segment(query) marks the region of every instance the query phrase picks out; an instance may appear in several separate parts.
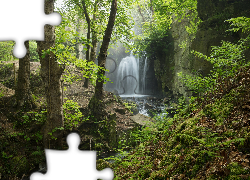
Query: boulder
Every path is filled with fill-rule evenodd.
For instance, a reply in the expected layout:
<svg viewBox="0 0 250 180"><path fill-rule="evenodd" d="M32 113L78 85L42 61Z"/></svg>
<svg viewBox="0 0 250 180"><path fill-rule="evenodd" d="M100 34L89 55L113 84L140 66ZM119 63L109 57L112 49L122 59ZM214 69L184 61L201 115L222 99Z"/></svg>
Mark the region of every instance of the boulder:
<svg viewBox="0 0 250 180"><path fill-rule="evenodd" d="M154 120L151 118L147 116L141 114L137 114L137 115L131 117L131 118L133 121L141 126L150 126L150 124L154 123Z"/></svg>
<svg viewBox="0 0 250 180"><path fill-rule="evenodd" d="M115 111L116 112L123 115L126 113L126 109L124 109L116 108Z"/></svg>

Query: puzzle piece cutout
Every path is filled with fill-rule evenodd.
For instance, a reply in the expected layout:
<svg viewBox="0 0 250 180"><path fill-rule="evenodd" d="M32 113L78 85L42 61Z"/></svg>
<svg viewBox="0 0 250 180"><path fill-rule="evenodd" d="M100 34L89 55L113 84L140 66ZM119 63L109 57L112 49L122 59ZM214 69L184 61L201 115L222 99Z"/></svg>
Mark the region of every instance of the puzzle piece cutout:
<svg viewBox="0 0 250 180"><path fill-rule="evenodd" d="M121 86L123 90L120 94L119 92L119 95L126 94L126 90L127 91L131 94L131 93L138 94L136 91L138 86L138 82L136 78L137 77L135 77L132 75L127 75L118 83L121 83ZM129 82L132 84L134 83L131 83L131 80L136 82L136 86L132 87L133 89L134 87L134 90L130 88L129 90L127 87L126 88L124 84L128 84L126 81L128 80L129 78Z"/></svg>
<svg viewBox="0 0 250 180"><path fill-rule="evenodd" d="M105 73L110 74L114 73L117 67L117 63L116 62L113 58L109 57L107 57L106 60L106 69L109 70ZM113 63L108 63L111 62Z"/></svg>
<svg viewBox="0 0 250 180"><path fill-rule="evenodd" d="M129 92L131 93L138 94L136 91L138 90L139 91L137 88L138 88L138 81L136 77L132 75L127 75L122 78L122 81L116 83L120 83L121 85L122 92L118 93L118 95L121 95L126 94L126 90L128 90L127 86L126 88L125 86L127 79L127 78L131 79L136 82L136 86L131 88L134 88L134 90L130 88ZM110 74L114 73L117 68L117 64L115 60L113 58L109 57L107 57L106 60L106 66L108 61L113 63L108 63L108 66L105 68L109 70L109 71L105 73ZM131 80L130 81L131 83Z"/></svg>
<svg viewBox="0 0 250 180"><path fill-rule="evenodd" d="M96 170L96 151L79 151L78 147L80 143L80 136L76 133L70 133L67 138L67 142L69 146L69 150L57 150L45 149L46 157L48 165L47 166L48 169L46 175L37 172L32 174L30 178L32 180L70 180L68 179L77 180L95 180L99 178L105 180L109 180L113 179L113 173L111 169L107 168L101 171Z"/></svg>
<svg viewBox="0 0 250 180"><path fill-rule="evenodd" d="M59 25L61 22L61 17L59 13L54 13L47 15L44 12L44 4L45 0L0 0L0 15L1 19L0 38L1 41L8 41L12 40L16 42L14 48L13 53L17 58L21 58L25 56L27 51L25 47L24 42L28 40L35 40L44 41L44 25L46 24L55 25Z"/></svg>

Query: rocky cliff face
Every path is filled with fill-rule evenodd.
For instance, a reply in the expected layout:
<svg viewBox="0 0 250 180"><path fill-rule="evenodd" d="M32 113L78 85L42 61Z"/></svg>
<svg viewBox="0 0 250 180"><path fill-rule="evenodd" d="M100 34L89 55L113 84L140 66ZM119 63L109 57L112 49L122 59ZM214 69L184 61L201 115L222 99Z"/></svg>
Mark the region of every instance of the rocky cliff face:
<svg viewBox="0 0 250 180"><path fill-rule="evenodd" d="M211 52L211 46L219 46L222 40L233 42L236 42L245 35L241 33L233 33L225 32L229 27L229 23L224 21L228 19L241 16L249 17L250 1L246 0L237 1L231 0L198 0L198 16L203 22L199 25L198 30L193 36L186 31L186 27L190 23L189 19L184 19L180 22L178 21L174 21L171 28L170 33L172 37L169 43L173 44L168 48L173 49L164 57L159 57L154 60L154 66L158 82L162 84L162 88L165 92L172 91L175 96L181 94L187 97L193 94L183 86L177 73L181 72L184 74L192 74L193 70L197 71L205 77L210 72L212 65L208 62L206 60L195 57L189 52L192 50L198 51L208 56ZM245 52L246 59L250 57L250 51Z"/></svg>

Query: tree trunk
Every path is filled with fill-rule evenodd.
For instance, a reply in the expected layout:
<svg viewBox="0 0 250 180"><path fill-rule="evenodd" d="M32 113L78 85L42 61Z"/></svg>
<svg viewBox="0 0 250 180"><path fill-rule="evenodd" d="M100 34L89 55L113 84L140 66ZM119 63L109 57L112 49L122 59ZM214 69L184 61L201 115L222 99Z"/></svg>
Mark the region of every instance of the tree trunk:
<svg viewBox="0 0 250 180"><path fill-rule="evenodd" d="M91 21L89 16L87 10L85 2L85 0L82 0L82 5L85 17L88 25L87 38L88 44L87 44L86 59L88 63L90 60L90 44L89 46L90 41ZM86 88L88 88L89 84L89 78L86 77L85 79L84 86Z"/></svg>
<svg viewBox="0 0 250 180"><path fill-rule="evenodd" d="M26 56L20 59L19 60L18 80L15 93L16 95L16 104L18 108L22 108L29 109L35 106L35 105L32 98L30 88L30 58L29 45L29 41L25 41L25 46L27 50Z"/></svg>
<svg viewBox="0 0 250 180"><path fill-rule="evenodd" d="M96 62L95 61L97 47L97 40L96 36L94 40L93 38L95 37L92 37L92 44L90 56L90 61Z"/></svg>
<svg viewBox="0 0 250 180"><path fill-rule="evenodd" d="M57 129L64 126L63 119L62 96L62 90L60 85L60 81L64 68L58 64L55 54L52 53L46 54L44 58L42 58L42 50L47 50L55 45L55 26L45 25L44 29L45 33L45 41L37 41L38 48L39 58L40 56L41 69L40 73L43 81L46 94L47 110L47 118L44 126L43 133L44 135L43 140L45 148L54 149L58 149L62 148L62 131ZM54 12L54 0L45 0L45 14L49 14Z"/></svg>
<svg viewBox="0 0 250 180"><path fill-rule="evenodd" d="M107 52L109 45L111 37L114 24L116 16L117 8L117 0L113 0L112 3L111 10L107 27L105 33L104 37L103 38L103 42L101 46L100 51L98 58L98 66L105 68L106 59L107 55ZM99 72L98 70L98 77L96 81L95 94L96 97L101 97L103 94L103 87L104 79L100 79L101 75L104 75L105 73L105 71L104 70L100 70Z"/></svg>
<svg viewBox="0 0 250 180"><path fill-rule="evenodd" d="M95 61L95 59L97 47L97 37L96 26L93 24L96 23L96 17L94 13L93 17L92 24L93 22L91 31L92 33L92 44L90 57L90 61L96 62ZM96 13L96 9L95 7L95 11Z"/></svg>
<svg viewBox="0 0 250 180"><path fill-rule="evenodd" d="M105 68L105 64L107 55L107 52L111 37L114 24L116 16L117 8L117 0L113 0L112 2L110 14L108 23L100 50L100 52L98 56L98 66L102 67L100 68ZM92 115L96 116L97 119L102 118L103 108L104 106L102 101L103 97L103 89L104 79L100 78L105 74L105 71L103 70L99 70L98 73L98 77L96 81L95 93L91 100L89 104L89 107L91 111Z"/></svg>
<svg viewBox="0 0 250 180"><path fill-rule="evenodd" d="M82 44L81 43L77 43L75 49L76 57L77 59L81 59L81 56L82 52L80 50ZM79 17L78 16L76 28L76 33L77 31L80 35L81 32L81 29L78 27L81 25L79 25L81 22ZM76 36L75 38L77 42L80 40L79 36Z"/></svg>

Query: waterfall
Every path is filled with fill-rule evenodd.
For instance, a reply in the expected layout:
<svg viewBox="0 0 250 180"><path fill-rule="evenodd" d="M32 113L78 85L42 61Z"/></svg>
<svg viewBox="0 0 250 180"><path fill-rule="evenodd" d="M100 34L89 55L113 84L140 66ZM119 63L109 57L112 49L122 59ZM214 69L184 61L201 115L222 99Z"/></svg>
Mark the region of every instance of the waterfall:
<svg viewBox="0 0 250 180"><path fill-rule="evenodd" d="M148 69L147 64L147 58L146 56L145 60L143 72L142 81L142 93L145 94L146 92L146 74Z"/></svg>
<svg viewBox="0 0 250 180"><path fill-rule="evenodd" d="M118 91L119 94L137 94L139 90L139 65L138 59L136 59L131 53L131 55L126 57L122 59L119 65L117 73L117 83L116 87Z"/></svg>

